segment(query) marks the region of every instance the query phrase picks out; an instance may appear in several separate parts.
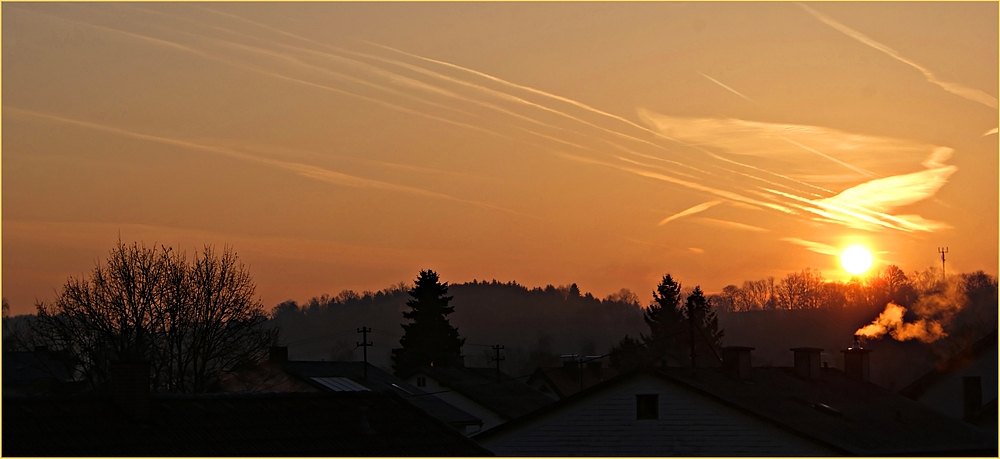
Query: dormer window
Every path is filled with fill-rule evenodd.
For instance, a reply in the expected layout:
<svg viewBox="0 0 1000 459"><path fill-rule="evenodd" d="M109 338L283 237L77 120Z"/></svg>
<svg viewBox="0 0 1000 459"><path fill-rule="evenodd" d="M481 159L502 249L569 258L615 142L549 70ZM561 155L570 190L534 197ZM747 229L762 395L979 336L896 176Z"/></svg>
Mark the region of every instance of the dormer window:
<svg viewBox="0 0 1000 459"><path fill-rule="evenodd" d="M426 377L422 376L418 376L416 379L416 383L417 387L426 387Z"/></svg>

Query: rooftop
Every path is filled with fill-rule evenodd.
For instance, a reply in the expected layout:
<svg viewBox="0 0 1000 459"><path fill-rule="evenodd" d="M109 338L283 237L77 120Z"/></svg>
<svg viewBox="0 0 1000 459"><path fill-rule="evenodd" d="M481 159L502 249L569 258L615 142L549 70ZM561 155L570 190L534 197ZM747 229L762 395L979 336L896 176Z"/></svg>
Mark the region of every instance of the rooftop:
<svg viewBox="0 0 1000 459"><path fill-rule="evenodd" d="M392 394L367 391L360 392L283 393L185 396L152 396L149 420L132 420L107 398L38 397L3 397L3 456L478 456L491 454L465 436Z"/></svg>
<svg viewBox="0 0 1000 459"><path fill-rule="evenodd" d="M563 407L580 402L615 385L624 383L640 374L650 374L699 394L757 417L798 435L847 454L871 456L890 455L996 455L997 444L987 433L973 426L937 413L912 400L892 393L876 385L851 379L844 372L831 368L822 369L820 377L808 380L796 376L794 368L770 367L751 368L751 381L741 381L726 375L722 368L654 368L648 367L625 373L525 416L484 432L473 437L481 440Z"/></svg>
<svg viewBox="0 0 1000 459"><path fill-rule="evenodd" d="M498 381L496 368L444 367L422 367L415 372L424 374L445 386L502 416L511 419L518 417L545 406L553 402L551 398L502 372Z"/></svg>
<svg viewBox="0 0 1000 459"><path fill-rule="evenodd" d="M451 425L466 425L481 424L482 420L475 416L450 405L397 377L369 364L365 375L365 362L317 361L288 361L285 368L288 373L304 380L311 380L321 384L316 378L347 378L350 382L377 391L386 391L399 396L435 417Z"/></svg>

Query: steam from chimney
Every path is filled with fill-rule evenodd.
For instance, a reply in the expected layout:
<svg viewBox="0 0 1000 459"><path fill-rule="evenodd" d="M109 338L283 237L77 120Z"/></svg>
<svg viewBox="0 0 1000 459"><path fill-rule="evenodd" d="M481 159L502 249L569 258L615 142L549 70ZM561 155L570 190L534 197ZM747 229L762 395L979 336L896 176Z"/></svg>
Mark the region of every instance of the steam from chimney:
<svg viewBox="0 0 1000 459"><path fill-rule="evenodd" d="M907 323L902 320L907 309L902 306L892 303L888 303L885 310L870 324L857 330L854 334L877 340L887 333L898 341L905 341L913 339L917 339L925 343L930 343L947 336L940 322L933 320L922 318L914 322Z"/></svg>
<svg viewBox="0 0 1000 459"><path fill-rule="evenodd" d="M855 331L856 335L877 339L887 334L899 341L917 339L925 343L930 343L949 335L944 330L956 313L960 311L968 301L959 277L953 276L945 282L940 282L932 290L921 295L917 302L912 305L910 311L919 318L913 322L904 322L903 317L907 311L905 307L889 302L882 313L870 324Z"/></svg>

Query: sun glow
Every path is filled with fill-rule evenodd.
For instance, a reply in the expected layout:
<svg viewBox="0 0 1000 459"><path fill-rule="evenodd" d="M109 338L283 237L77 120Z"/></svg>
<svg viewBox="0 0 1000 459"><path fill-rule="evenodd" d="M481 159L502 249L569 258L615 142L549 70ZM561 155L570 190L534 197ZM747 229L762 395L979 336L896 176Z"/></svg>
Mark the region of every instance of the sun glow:
<svg viewBox="0 0 1000 459"><path fill-rule="evenodd" d="M873 260L871 252L865 247L858 245L854 245L846 248L841 254L841 264L846 271L854 275L858 275L864 273L871 267Z"/></svg>

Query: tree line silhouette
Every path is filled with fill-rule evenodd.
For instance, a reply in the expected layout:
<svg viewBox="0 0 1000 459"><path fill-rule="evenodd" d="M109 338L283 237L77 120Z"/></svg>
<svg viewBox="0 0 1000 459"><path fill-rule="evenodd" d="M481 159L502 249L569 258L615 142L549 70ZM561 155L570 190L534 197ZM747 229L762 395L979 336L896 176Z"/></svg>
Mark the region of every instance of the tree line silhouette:
<svg viewBox="0 0 1000 459"><path fill-rule="evenodd" d="M69 279L53 301L36 304L36 315L12 317L4 299L4 349L9 350L43 346L71 355L91 385L97 387L107 380L109 363L115 360L140 359L150 361L155 389L171 392L203 392L216 390L222 370L260 359L273 343L289 345L290 358L305 360L358 360L357 329L368 327L374 347L368 349L371 363L401 373L421 365L463 358L468 366L487 366L492 360L491 345L504 345L504 371L525 375L539 366L558 366L562 354L591 355L610 354L611 365L623 370L640 364L716 365L725 337L735 336L752 344L776 342L798 330L819 327L840 335L868 323L890 302L909 308L907 314L936 319L943 324L947 339L933 345L939 354L953 353L979 336L997 329L997 279L982 271L943 277L933 268L908 275L895 266L844 282L827 282L818 271L806 269L777 280L769 278L727 286L718 294L707 295L698 287L686 289L668 273L655 288L650 305L642 307L637 294L624 288L603 298L581 291L576 284L528 288L513 281L479 281L451 284L442 281L434 271L421 271L412 286L403 281L376 292L344 290L335 296L321 295L301 304L289 299L267 311L255 295L252 277L230 248L220 253L207 246L191 260L170 248L118 243L103 265L98 264L88 276ZM833 321L810 323L811 316L786 316L797 311L851 311ZM779 318L786 330L776 334L774 325ZM827 339L835 348L841 339L831 335Z"/></svg>

